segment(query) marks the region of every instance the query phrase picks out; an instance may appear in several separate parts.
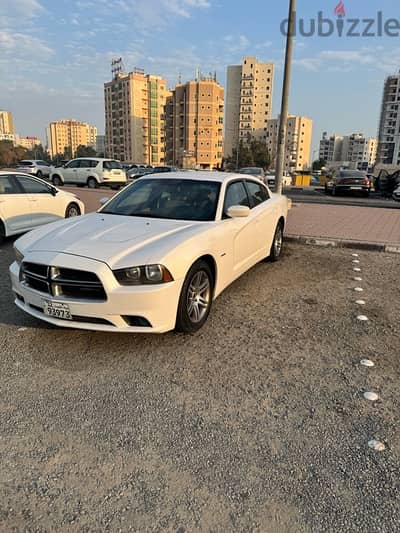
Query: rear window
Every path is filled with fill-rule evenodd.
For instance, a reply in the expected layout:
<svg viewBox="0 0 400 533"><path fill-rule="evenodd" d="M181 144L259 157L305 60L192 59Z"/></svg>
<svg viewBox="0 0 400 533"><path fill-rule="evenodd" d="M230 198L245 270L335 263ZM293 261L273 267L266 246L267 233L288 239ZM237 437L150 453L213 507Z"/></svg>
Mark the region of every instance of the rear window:
<svg viewBox="0 0 400 533"><path fill-rule="evenodd" d="M244 168L239 170L239 173L251 175L263 175L264 173L262 168L257 168L253 167L251 168Z"/></svg>
<svg viewBox="0 0 400 533"><path fill-rule="evenodd" d="M32 161L28 161L24 160L18 163L19 166L34 166L34 163Z"/></svg>
<svg viewBox="0 0 400 533"><path fill-rule="evenodd" d="M116 161L104 161L103 164L103 169L107 170L118 169L122 169L122 166L120 162Z"/></svg>
<svg viewBox="0 0 400 533"><path fill-rule="evenodd" d="M363 173L364 172L357 171L341 171L340 173L340 177L345 178L362 178L367 176Z"/></svg>

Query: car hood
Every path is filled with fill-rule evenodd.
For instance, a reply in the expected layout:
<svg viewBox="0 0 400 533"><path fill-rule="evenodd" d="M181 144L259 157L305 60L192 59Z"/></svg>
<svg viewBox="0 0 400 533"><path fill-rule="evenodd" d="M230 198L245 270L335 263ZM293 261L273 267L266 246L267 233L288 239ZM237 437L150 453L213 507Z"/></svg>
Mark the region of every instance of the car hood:
<svg viewBox="0 0 400 533"><path fill-rule="evenodd" d="M71 254L97 260L106 263L112 268L116 265L123 268L123 259L156 243L167 236L181 232L195 224L185 221L163 220L96 213L88 215L54 223L29 233L20 239L17 244L22 253L35 252L51 252Z"/></svg>

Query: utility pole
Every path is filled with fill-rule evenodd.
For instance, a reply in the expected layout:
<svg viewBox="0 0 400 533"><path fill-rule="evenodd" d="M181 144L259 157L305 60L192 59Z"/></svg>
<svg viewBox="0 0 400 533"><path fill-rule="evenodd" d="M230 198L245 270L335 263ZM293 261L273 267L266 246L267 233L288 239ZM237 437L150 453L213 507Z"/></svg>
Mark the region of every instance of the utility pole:
<svg viewBox="0 0 400 533"><path fill-rule="evenodd" d="M278 137L276 169L275 192L281 195L282 191L283 175L285 163L285 155L286 137L288 110L288 105L290 88L291 70L291 66L293 50L293 39L295 32L295 20L296 0L289 0L289 10L287 34L284 76L283 82L282 99Z"/></svg>

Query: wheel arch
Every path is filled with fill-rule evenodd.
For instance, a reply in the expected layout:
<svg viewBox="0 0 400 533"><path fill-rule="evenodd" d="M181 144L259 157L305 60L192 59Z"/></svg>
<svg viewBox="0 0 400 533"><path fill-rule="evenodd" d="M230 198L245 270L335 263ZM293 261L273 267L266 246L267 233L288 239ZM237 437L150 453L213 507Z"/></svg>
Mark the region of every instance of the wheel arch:
<svg viewBox="0 0 400 533"><path fill-rule="evenodd" d="M0 240L1 238L1 229L4 232L3 234L5 238L6 236L7 238L7 230L6 225L2 218L0 218Z"/></svg>
<svg viewBox="0 0 400 533"><path fill-rule="evenodd" d="M188 270L189 271L192 266L199 261L203 261L206 262L210 269L213 277L213 296L214 298L215 291L217 284L217 274L218 276L217 264L214 257L210 254L203 254L193 261Z"/></svg>
<svg viewBox="0 0 400 533"><path fill-rule="evenodd" d="M54 178L58 178L60 179L62 183L64 183L64 179L62 175L63 174L56 172L58 173L52 173L51 177L51 181L53 181Z"/></svg>

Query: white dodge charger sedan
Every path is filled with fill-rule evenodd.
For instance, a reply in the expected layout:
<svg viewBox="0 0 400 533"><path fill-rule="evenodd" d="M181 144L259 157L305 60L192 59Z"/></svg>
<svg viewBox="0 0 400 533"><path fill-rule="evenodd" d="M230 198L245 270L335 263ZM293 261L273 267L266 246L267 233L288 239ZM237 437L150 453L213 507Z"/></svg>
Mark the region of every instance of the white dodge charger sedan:
<svg viewBox="0 0 400 533"><path fill-rule="evenodd" d="M56 221L62 218L70 218L84 213L84 204L74 194L62 191L40 179L20 172L11 171L0 171L0 242L6 237L23 233L48 223Z"/></svg>
<svg viewBox="0 0 400 533"><path fill-rule="evenodd" d="M268 257L276 261L281 254L283 234L288 207L287 197L273 194L258 179L243 175L212 172L180 172L143 177L121 191L96 213L48 225L21 237L15 244L16 259L10 268L13 289L18 307L36 317L59 326L105 331L162 333L174 329L186 332L197 331L207 320L213 300L231 283L258 262Z"/></svg>

